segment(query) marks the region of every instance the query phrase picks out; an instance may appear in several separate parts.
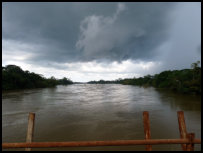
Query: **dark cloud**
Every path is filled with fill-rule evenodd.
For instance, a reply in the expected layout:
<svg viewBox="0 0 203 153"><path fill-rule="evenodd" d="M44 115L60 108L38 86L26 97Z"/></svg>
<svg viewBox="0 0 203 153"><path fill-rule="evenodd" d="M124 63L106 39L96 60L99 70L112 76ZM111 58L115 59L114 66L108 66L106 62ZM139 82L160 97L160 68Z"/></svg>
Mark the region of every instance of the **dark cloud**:
<svg viewBox="0 0 203 153"><path fill-rule="evenodd" d="M135 60L139 59L144 60L150 60L157 56L156 49L169 39L169 29L171 21L169 15L176 7L176 3L94 3L85 3L3 3L3 13L2 17L3 25L2 33L3 40L15 40L19 43L25 43L33 47L32 52L33 56L27 59L30 63L41 63L52 62L61 63L66 62L89 61L95 60L100 61L121 61L129 59Z"/></svg>
<svg viewBox="0 0 203 153"><path fill-rule="evenodd" d="M201 51L200 54L197 52L197 48L202 45L201 44L201 12L200 3L178 3L177 9L173 11L171 16L173 21L170 28L170 32L169 39L167 42L169 44L162 48L162 52L160 52L160 55L165 55L165 58L160 57L162 58L160 59L164 64L164 68L163 66L162 70L169 69L177 69L190 68L191 63L193 63L200 59L201 62Z"/></svg>

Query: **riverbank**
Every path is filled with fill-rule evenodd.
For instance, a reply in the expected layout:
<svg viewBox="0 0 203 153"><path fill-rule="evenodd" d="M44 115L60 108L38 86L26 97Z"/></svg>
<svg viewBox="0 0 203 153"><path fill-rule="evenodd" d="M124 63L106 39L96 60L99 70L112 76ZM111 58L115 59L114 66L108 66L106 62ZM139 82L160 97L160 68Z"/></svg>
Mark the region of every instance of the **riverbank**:
<svg viewBox="0 0 203 153"><path fill-rule="evenodd" d="M119 79L112 81L98 80L100 81L91 81L87 83L91 84L108 84L113 83L118 84L129 85L133 85L145 87L153 87L162 89L166 89L179 93L190 94L194 94L201 95L201 67L199 67L196 63L196 66L191 69L173 70L164 71L158 74L152 75L147 75L143 77L135 78L131 78Z"/></svg>
<svg viewBox="0 0 203 153"><path fill-rule="evenodd" d="M29 89L42 88L53 87L57 85L64 85L73 84L73 82L69 79L65 77L61 79L57 79L54 77L47 78L43 77L43 75L27 71L23 71L19 66L13 65L8 65L4 67L2 67L2 91L14 90L23 89Z"/></svg>

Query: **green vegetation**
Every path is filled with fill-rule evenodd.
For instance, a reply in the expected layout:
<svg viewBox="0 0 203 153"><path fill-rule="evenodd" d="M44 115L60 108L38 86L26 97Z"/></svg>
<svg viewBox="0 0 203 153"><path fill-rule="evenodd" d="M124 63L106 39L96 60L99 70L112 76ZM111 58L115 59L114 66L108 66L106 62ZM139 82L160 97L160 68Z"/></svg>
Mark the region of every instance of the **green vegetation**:
<svg viewBox="0 0 203 153"><path fill-rule="evenodd" d="M100 80L98 81L91 81L87 83L89 84L116 84L120 83L119 80L111 81Z"/></svg>
<svg viewBox="0 0 203 153"><path fill-rule="evenodd" d="M153 86L157 88L164 88L183 93L192 93L201 94L201 67L199 67L200 62L198 60L197 62L192 64L191 67L193 69L188 69L168 71L164 71L159 74L153 75L155 76L148 75L143 77L130 79L124 79L120 81L121 84L128 85L150 86Z"/></svg>
<svg viewBox="0 0 203 153"><path fill-rule="evenodd" d="M102 80L98 81L91 81L87 83L99 84L112 83L117 83L125 85L129 85L148 86L152 86L158 88L170 89L171 90L182 93L190 93L201 94L201 67L199 67L200 62L198 60L196 63L192 63L191 65L191 69L176 70L170 71L164 71L159 74L152 75L148 75L143 77L137 78L132 78L120 79L113 81L106 81Z"/></svg>
<svg viewBox="0 0 203 153"><path fill-rule="evenodd" d="M148 86L152 86L158 88L170 89L171 90L182 93L192 93L201 94L201 71L200 62L198 61L196 62L191 64L191 69L175 70L171 71L171 70L161 72L160 74L150 75L138 78L133 78L119 79L112 81L107 81L103 80L97 81L91 81L87 83L92 84L118 84L129 85ZM6 67L2 67L2 90L26 89L31 88L36 88L53 87L57 85L66 85L74 83L71 80L64 77L63 79L57 79L53 77L49 78L48 79L39 74L32 73L28 71L24 71L19 67L15 65L7 65Z"/></svg>
<svg viewBox="0 0 203 153"><path fill-rule="evenodd" d="M43 77L42 75L27 71L23 71L19 66L13 65L8 65L4 67L2 67L2 90L8 90L23 89L36 88L53 87L60 84L61 85L66 85L74 83L70 80L64 77L63 79L57 79L53 77L49 78L48 79Z"/></svg>

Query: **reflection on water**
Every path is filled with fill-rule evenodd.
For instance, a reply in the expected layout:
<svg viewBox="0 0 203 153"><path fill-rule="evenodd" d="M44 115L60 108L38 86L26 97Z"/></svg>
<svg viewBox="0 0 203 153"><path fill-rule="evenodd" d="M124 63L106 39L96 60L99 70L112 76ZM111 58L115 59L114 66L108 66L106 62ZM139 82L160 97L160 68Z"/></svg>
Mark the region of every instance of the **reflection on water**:
<svg viewBox="0 0 203 153"><path fill-rule="evenodd" d="M27 90L3 93L2 96L2 138L3 142L24 142L26 136L28 113L31 112L36 112L36 117L34 137L34 141L75 141L98 140L110 140L133 139L144 139L144 132L142 120L142 111L149 111L150 117L150 122L152 139L161 138L159 139L175 138L179 138L178 122L177 117L177 111L183 110L185 114L185 119L188 132L195 132L197 138L201 138L201 96L182 95L162 90L157 90L153 88L143 88L134 86L122 85L112 85L108 84L104 85L76 84L77 85L61 86L54 88ZM114 147L97 147L79 148L75 147L71 148L32 149L35 150L145 150L145 146L121 146ZM151 147L155 150L181 150L180 145L158 145ZM200 145L195 145L195 150L201 150Z"/></svg>

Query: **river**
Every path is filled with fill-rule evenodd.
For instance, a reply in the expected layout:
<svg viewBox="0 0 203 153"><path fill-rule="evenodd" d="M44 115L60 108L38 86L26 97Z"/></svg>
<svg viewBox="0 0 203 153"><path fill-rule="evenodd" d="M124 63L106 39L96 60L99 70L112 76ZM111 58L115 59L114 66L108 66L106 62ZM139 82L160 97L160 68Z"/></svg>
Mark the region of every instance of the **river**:
<svg viewBox="0 0 203 153"><path fill-rule="evenodd" d="M50 141L68 141L115 140L144 139L144 132L142 115L143 111L148 111L150 120L151 134L151 139L174 139L179 138L179 132L177 116L177 111L181 110L184 111L186 125L188 133L190 132L194 132L196 138L201 138L201 96L177 94L166 90L158 90L152 87L146 88L128 85L110 84L72 84L74 85L62 86L58 86L54 88L35 89L6 92L2 93L2 142L25 142L27 128L28 116L29 112L34 112L36 115L35 119L34 140L35 142ZM31 150L145 150L145 146L116 146L94 147L88 147L54 148L36 148ZM181 145L173 145L153 145L151 150L181 150ZM195 150L201 150L201 146L196 144L195 146ZM21 149L8 149L11 150L23 150Z"/></svg>

